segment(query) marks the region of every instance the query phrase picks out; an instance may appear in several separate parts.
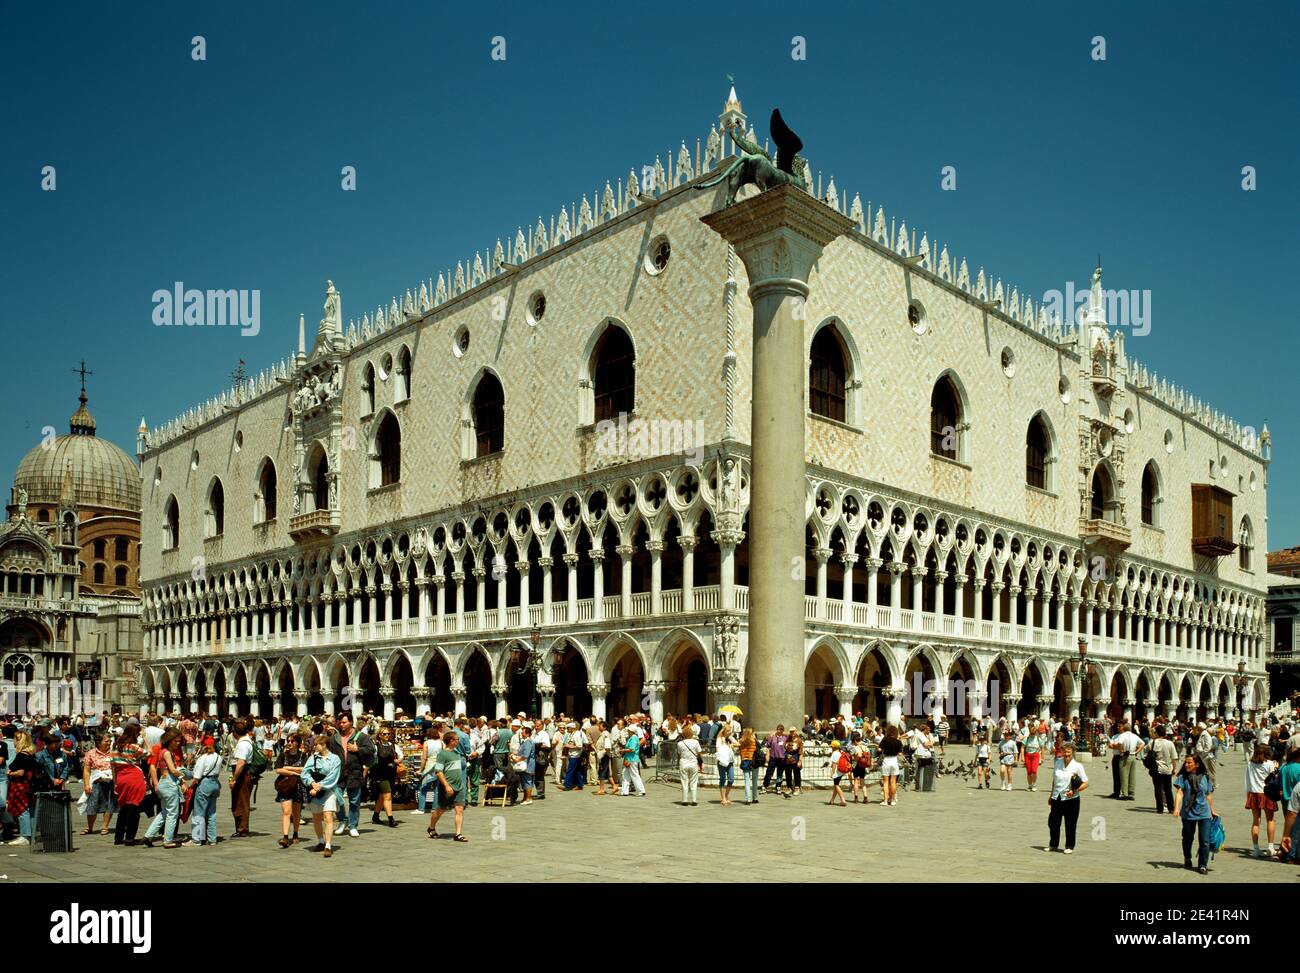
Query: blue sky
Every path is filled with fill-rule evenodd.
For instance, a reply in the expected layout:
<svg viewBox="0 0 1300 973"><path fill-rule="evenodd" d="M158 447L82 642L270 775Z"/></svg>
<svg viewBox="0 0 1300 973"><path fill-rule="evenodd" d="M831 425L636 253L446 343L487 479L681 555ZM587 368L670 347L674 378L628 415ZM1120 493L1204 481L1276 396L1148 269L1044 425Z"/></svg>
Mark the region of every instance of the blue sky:
<svg viewBox="0 0 1300 973"><path fill-rule="evenodd" d="M713 5L28 3L11 0L0 9L3 151L0 155L0 309L9 356L0 429L0 470L11 471L48 424L63 432L77 399L76 360L89 361L91 403L102 433L131 451L140 415L156 425L222 388L241 357L255 371L293 348L299 311L317 321L327 276L342 291L344 318L358 315L525 225L705 131L721 109L728 72L758 129L773 103L802 135L814 166L979 265L1035 294L1085 281L1100 251L1107 286L1152 292L1151 333L1128 339L1127 351L1245 424L1269 424L1276 441L1270 479L1269 547L1300 544L1296 310L1297 144L1297 9L1294 4L1072 3L769 5ZM262 333L153 327L151 295L179 280L198 288L260 289ZM357 192L340 190L341 166L357 167ZM940 190L940 168L956 167L957 192ZM1241 191L1241 166L1256 167L1258 190ZM40 191L44 165L57 167L57 191ZM191 60L192 36L206 38L207 61ZM792 36L806 37L807 60L791 59ZM1106 37L1106 62L1091 59L1093 36ZM506 61L489 58L495 35L506 38Z"/></svg>

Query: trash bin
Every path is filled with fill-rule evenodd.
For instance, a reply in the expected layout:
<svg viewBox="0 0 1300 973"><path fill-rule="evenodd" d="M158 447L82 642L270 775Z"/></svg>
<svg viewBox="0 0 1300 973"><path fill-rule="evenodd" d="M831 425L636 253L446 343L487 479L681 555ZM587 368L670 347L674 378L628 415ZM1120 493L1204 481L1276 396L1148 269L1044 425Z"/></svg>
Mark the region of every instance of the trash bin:
<svg viewBox="0 0 1300 973"><path fill-rule="evenodd" d="M33 826L33 836L30 846L31 852L73 852L73 828L71 795L66 789L36 793L35 815Z"/></svg>

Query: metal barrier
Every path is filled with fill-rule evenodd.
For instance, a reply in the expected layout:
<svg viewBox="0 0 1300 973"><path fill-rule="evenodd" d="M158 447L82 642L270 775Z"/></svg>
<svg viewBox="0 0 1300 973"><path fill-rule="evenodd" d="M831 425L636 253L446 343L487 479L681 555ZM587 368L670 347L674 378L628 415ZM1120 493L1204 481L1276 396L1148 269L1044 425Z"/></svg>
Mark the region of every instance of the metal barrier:
<svg viewBox="0 0 1300 973"><path fill-rule="evenodd" d="M824 744L808 744L804 746L799 786L820 789L829 789L835 776L831 761L832 748ZM656 752L652 763L647 760L645 769L652 771L645 781L679 785L681 777L679 758L675 744L660 740L656 745ZM700 774L699 787L717 786L719 778L715 751L706 751L703 755L704 765ZM899 787L906 787L916 778L913 760L905 754L900 760ZM882 759L876 747L870 747L872 754L872 769L868 771L865 779L868 785L878 784L881 779L880 767ZM786 780L781 768L775 768L769 776L769 768L767 764L759 770L760 783L769 780ZM739 753L734 756L734 775L737 787L742 787ZM842 786L851 786L851 772L845 776Z"/></svg>

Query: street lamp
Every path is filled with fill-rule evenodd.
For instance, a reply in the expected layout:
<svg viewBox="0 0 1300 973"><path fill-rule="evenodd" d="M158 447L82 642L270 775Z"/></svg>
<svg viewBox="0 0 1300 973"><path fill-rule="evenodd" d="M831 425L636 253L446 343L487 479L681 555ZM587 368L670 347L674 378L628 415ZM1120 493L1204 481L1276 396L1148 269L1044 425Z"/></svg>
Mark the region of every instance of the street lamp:
<svg viewBox="0 0 1300 973"><path fill-rule="evenodd" d="M1087 695L1089 676L1089 664L1087 659L1088 641L1081 636L1077 642L1078 659L1071 659L1069 664L1072 675L1080 680L1080 733L1083 738L1082 742L1091 753L1092 743L1087 704Z"/></svg>
<svg viewBox="0 0 1300 973"><path fill-rule="evenodd" d="M558 662L559 652L543 653L539 651L539 646L542 636L542 631L539 626L534 626L530 633L531 649L518 645L511 654L511 661L518 672L534 674L539 671L551 676L555 664Z"/></svg>
<svg viewBox="0 0 1300 973"><path fill-rule="evenodd" d="M1245 674L1245 660L1239 660L1237 667L1237 674L1233 677L1233 681L1237 694L1237 719L1240 724L1243 714L1244 689L1247 683L1247 678Z"/></svg>

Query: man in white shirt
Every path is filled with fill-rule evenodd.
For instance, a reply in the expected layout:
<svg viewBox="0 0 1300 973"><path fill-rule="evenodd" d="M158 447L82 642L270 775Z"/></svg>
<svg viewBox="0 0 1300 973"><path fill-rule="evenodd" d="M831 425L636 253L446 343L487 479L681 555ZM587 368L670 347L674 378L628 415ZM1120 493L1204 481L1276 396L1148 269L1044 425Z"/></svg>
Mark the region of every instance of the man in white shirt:
<svg viewBox="0 0 1300 973"><path fill-rule="evenodd" d="M1133 733L1128 722L1124 721L1119 724L1119 731L1109 745L1110 749L1116 752L1119 762L1118 778L1119 786L1117 799L1130 801L1135 800L1135 791L1136 769L1139 754L1145 749L1146 745L1139 736Z"/></svg>
<svg viewBox="0 0 1300 973"><path fill-rule="evenodd" d="M164 732L161 717L153 716L148 718L148 724L144 730L144 743L147 748L151 748L159 745Z"/></svg>

